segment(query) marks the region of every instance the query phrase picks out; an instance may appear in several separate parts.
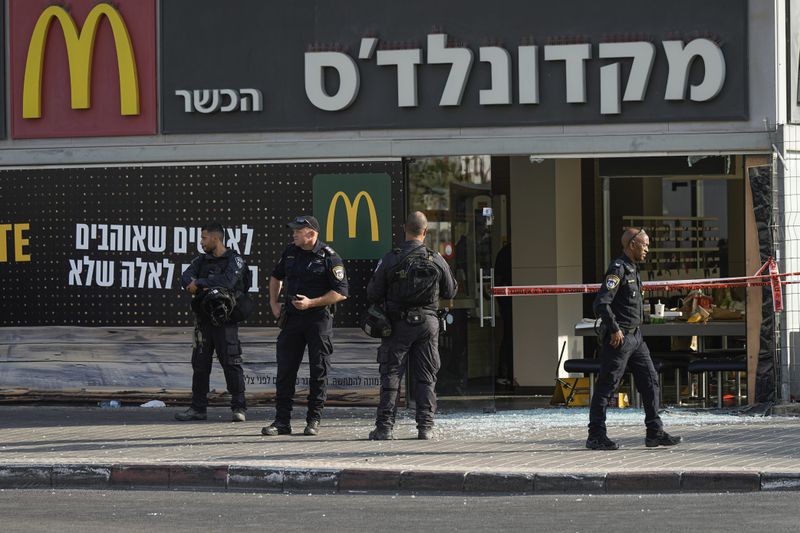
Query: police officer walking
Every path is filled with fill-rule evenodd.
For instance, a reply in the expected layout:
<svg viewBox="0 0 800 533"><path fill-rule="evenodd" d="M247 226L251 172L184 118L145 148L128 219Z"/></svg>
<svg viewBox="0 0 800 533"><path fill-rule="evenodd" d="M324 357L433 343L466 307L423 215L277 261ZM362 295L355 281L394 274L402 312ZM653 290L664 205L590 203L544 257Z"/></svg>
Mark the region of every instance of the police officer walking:
<svg viewBox="0 0 800 533"><path fill-rule="evenodd" d="M185 411L175 414L178 421L205 420L208 402L209 380L215 351L223 370L228 391L231 397L232 421L243 422L246 418L245 385L242 366L241 347L236 323L232 322L231 316L237 297L247 292L249 288L249 272L242 257L234 250L226 248L224 229L219 223L210 223L201 228L201 246L205 253L195 258L181 276L181 286L193 296L192 308L196 315L192 361L193 374L191 406Z"/></svg>
<svg viewBox="0 0 800 533"><path fill-rule="evenodd" d="M649 247L649 238L644 229L628 228L622 237L623 254L609 265L605 278L593 304L595 315L601 318L600 339L602 344L600 372L591 402L589 432L585 447L596 450L617 450L619 445L608 438L606 430L606 411L611 396L618 386L627 368L633 375L636 386L642 398L645 412L646 437L645 442L647 447L672 446L681 442L682 438L665 433L659 413L659 382L647 345L642 337L640 326L643 320L643 305L642 286L637 263L645 260Z"/></svg>
<svg viewBox="0 0 800 533"><path fill-rule="evenodd" d="M449 299L456 295L457 283L450 268L441 255L427 248L423 243L428 227L427 217L421 211L410 214L404 226L406 240L400 248L390 251L381 259L367 287L367 296L370 303L385 305L386 313L391 322L391 336L383 338L378 351L378 360L381 379L380 397L375 429L369 433L369 440L392 440L401 383L407 358L413 363L418 439L432 439L436 404L435 387L440 364L438 349L439 319L437 312L440 298Z"/></svg>
<svg viewBox="0 0 800 533"><path fill-rule="evenodd" d="M282 328L277 340L276 416L274 422L262 429L262 434L270 436L292 433L290 421L297 375L306 346L308 346L310 374L308 405L304 435L318 435L322 411L326 400L327 378L330 368L330 358L333 351L332 338L333 306L348 297L348 283L342 259L335 251L319 239L320 225L314 216L299 216L286 225L293 230L293 243L286 248L271 275L269 283L271 310ZM278 301L282 286L284 292L283 305Z"/></svg>

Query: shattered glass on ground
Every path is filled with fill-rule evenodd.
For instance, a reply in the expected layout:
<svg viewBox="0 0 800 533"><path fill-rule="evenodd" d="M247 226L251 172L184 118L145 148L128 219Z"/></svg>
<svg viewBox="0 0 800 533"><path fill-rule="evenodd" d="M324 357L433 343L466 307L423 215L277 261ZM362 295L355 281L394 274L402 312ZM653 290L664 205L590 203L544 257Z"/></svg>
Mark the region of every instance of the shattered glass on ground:
<svg viewBox="0 0 800 533"><path fill-rule="evenodd" d="M448 436L467 435L471 438L503 438L508 439L530 437L532 431L540 431L553 429L570 428L585 430L589 419L589 407L583 408L543 408L492 413L478 412L456 412L439 414L436 418L436 427ZM666 430L672 427L693 427L768 423L775 420L770 417L748 415L739 410L681 409L665 409L660 413ZM610 429L614 427L644 427L644 413L642 409L628 408L626 409L609 409L607 415L607 424ZM402 423L413 423L413 411L405 411Z"/></svg>

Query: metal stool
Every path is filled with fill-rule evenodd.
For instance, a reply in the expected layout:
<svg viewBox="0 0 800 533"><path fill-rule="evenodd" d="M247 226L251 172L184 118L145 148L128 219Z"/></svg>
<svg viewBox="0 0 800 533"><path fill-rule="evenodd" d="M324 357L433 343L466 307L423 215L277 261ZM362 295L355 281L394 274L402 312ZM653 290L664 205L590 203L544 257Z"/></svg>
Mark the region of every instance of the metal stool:
<svg viewBox="0 0 800 533"><path fill-rule="evenodd" d="M652 359L657 372L659 373L659 382L662 383L661 375L669 370L674 370L676 391L676 405L681 405L681 374L687 372L689 364L693 354L690 352L663 352L659 353L651 354ZM662 401L663 399L663 389L662 392Z"/></svg>
<svg viewBox="0 0 800 533"><path fill-rule="evenodd" d="M722 408L722 376L723 372L736 372L737 378L736 392L737 396L737 405L741 405L741 373L747 371L747 362L745 358L736 358L725 357L721 358L696 359L690 362L688 368L688 373L701 373L705 375L709 372L715 372L717 376L717 404L718 408ZM705 402L708 396L708 379L703 379L703 397Z"/></svg>

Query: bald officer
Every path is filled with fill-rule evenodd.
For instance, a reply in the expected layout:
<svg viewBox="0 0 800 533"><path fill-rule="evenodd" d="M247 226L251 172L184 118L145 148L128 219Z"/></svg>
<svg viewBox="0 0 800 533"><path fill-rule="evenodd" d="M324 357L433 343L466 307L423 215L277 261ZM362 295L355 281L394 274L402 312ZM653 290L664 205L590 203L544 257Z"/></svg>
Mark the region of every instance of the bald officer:
<svg viewBox="0 0 800 533"><path fill-rule="evenodd" d="M642 285L637 264L645 259L649 248L649 237L643 228L627 228L621 239L623 253L609 265L604 280L593 304L594 313L603 321L600 329L601 355L601 368L591 401L589 431L586 447L595 450L616 450L619 446L606 435L606 410L611 396L618 386L627 368L633 374L636 386L642 398L645 412L646 438L645 443L647 447L672 446L681 442L681 437L672 436L665 432L659 414L659 381L647 345L642 337L640 326L643 320L643 306Z"/></svg>

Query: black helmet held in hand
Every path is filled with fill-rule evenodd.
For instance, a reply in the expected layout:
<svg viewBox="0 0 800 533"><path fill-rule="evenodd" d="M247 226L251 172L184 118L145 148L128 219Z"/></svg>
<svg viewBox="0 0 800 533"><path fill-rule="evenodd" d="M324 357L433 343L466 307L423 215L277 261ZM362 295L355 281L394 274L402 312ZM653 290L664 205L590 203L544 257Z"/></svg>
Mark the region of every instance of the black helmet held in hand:
<svg viewBox="0 0 800 533"><path fill-rule="evenodd" d="M212 288L197 295L192 302L192 308L195 313L208 317L214 326L221 326L230 322L232 312L236 306L236 300L232 292L224 288Z"/></svg>

